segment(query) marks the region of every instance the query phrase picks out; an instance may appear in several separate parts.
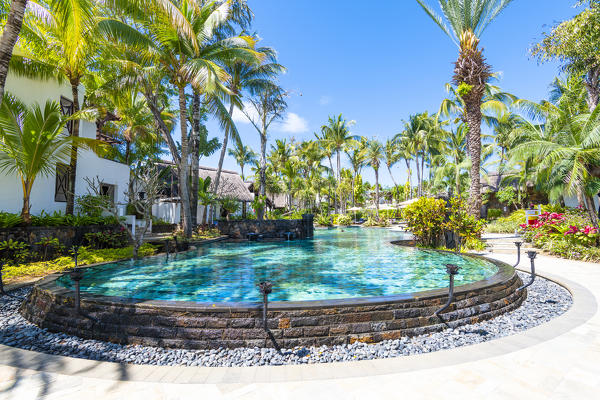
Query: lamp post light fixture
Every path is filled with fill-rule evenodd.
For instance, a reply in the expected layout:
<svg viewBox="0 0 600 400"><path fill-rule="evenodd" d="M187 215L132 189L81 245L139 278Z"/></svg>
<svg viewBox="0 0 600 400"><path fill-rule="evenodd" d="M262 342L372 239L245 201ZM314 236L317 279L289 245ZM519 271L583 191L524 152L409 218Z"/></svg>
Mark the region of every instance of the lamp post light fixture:
<svg viewBox="0 0 600 400"><path fill-rule="evenodd" d="M267 321L268 301L268 294L272 293L272 289L273 285L270 281L263 281L258 284L259 291L260 291L263 297L263 327L273 344L276 350L280 354L282 354L281 348L276 341L274 336L268 327Z"/></svg>
<svg viewBox="0 0 600 400"><path fill-rule="evenodd" d="M440 314L448 308L452 302L454 297L454 276L458 274L460 267L454 264L446 264L446 271L449 276L449 292L448 299L445 305L433 313L435 316L440 317L439 313Z"/></svg>
<svg viewBox="0 0 600 400"><path fill-rule="evenodd" d="M531 276L529 282L516 289L516 293L532 285L535 280L536 276L535 267L535 260L537 256L537 252L535 251L527 251L527 254L530 260L531 266Z"/></svg>
<svg viewBox="0 0 600 400"><path fill-rule="evenodd" d="M523 243L524 242L519 241L515 241L514 243L517 248L517 261L513 268L515 268L520 264L521 252L521 247Z"/></svg>
<svg viewBox="0 0 600 400"><path fill-rule="evenodd" d="M76 262L76 266L68 272L69 276L71 279L75 284L75 308L77 313L79 314L81 313L80 308L80 282L83 278L83 271L79 268L77 268L77 264Z"/></svg>

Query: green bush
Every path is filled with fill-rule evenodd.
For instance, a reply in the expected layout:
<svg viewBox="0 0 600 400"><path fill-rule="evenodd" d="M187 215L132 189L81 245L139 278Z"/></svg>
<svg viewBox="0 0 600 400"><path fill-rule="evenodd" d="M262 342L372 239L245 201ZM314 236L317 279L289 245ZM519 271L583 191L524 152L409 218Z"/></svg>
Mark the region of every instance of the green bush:
<svg viewBox="0 0 600 400"><path fill-rule="evenodd" d="M27 243L11 239L4 241L0 242L0 259L7 263L9 265L17 265L26 261L31 258L32 254L29 250L29 246Z"/></svg>
<svg viewBox="0 0 600 400"><path fill-rule="evenodd" d="M347 226L352 224L352 218L348 215L340 215L337 217L337 221L335 221L335 224L338 225L343 226Z"/></svg>
<svg viewBox="0 0 600 400"><path fill-rule="evenodd" d="M445 206L445 201L440 199L422 197L409 205L404 209L403 216L407 224L408 230L414 235L417 245L428 247L438 247L443 231L443 229L446 211Z"/></svg>
<svg viewBox="0 0 600 400"><path fill-rule="evenodd" d="M113 249L126 247L129 243L129 236L122 227L119 231L110 231L92 232L84 234L84 238L86 245L94 249Z"/></svg>
<svg viewBox="0 0 600 400"><path fill-rule="evenodd" d="M503 213L501 209L497 209L492 208L488 209L487 216L488 220L494 220L499 218L502 217Z"/></svg>
<svg viewBox="0 0 600 400"><path fill-rule="evenodd" d="M4 212L0 212L0 228L11 228L19 225L23 223L23 219L19 216L21 215Z"/></svg>
<svg viewBox="0 0 600 400"><path fill-rule="evenodd" d="M462 243L473 242L479 240L485 226L485 222L476 218L468 213L466 205L461 197L453 197L450 201L450 208L446 210L448 214L448 219L444 224L444 228L457 234L458 234Z"/></svg>
<svg viewBox="0 0 600 400"><path fill-rule="evenodd" d="M3 269L4 277L9 281L13 281L18 279L42 276L50 273L63 271L74 267L74 261L72 256L63 256L50 261L15 264L8 265ZM118 249L108 249L94 250L84 247L80 248L78 259L78 265L82 266L85 265L129 259L133 257L133 249L130 245L129 247ZM143 257L155 254L157 247L147 243L141 246L139 250L139 256Z"/></svg>
<svg viewBox="0 0 600 400"><path fill-rule="evenodd" d="M333 226L332 217L327 215L321 214L316 217L315 222L320 226L324 226L328 227Z"/></svg>

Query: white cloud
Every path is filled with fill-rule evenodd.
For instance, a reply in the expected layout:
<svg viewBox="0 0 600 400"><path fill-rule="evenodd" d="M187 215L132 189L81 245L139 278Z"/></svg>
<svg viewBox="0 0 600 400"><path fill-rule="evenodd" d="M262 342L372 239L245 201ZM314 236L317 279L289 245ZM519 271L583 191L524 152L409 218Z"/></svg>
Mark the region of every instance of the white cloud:
<svg viewBox="0 0 600 400"><path fill-rule="evenodd" d="M234 108L232 116L233 121L237 123L242 123L249 124L250 122L244 113L238 108ZM258 115L255 108L253 107L252 103L248 102L244 102L244 110L246 110L254 120L257 120Z"/></svg>
<svg viewBox="0 0 600 400"><path fill-rule="evenodd" d="M319 102L320 105L323 106L330 104L332 102L332 98L329 96L325 96L325 95L320 97Z"/></svg>
<svg viewBox="0 0 600 400"><path fill-rule="evenodd" d="M283 132L294 133L302 133L308 131L308 124L306 120L295 113L290 112L286 114L284 119L281 123L281 129Z"/></svg>

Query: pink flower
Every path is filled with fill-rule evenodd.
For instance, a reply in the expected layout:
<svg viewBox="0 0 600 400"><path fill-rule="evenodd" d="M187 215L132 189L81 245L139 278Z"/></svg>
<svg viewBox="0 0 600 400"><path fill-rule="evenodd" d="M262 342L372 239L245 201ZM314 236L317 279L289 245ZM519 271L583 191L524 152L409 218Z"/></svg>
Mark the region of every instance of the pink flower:
<svg viewBox="0 0 600 400"><path fill-rule="evenodd" d="M596 234L597 232L596 228L590 226L586 226L582 231L585 235Z"/></svg>
<svg viewBox="0 0 600 400"><path fill-rule="evenodd" d="M563 235L574 234L580 231L579 230L576 226L571 225L568 230Z"/></svg>

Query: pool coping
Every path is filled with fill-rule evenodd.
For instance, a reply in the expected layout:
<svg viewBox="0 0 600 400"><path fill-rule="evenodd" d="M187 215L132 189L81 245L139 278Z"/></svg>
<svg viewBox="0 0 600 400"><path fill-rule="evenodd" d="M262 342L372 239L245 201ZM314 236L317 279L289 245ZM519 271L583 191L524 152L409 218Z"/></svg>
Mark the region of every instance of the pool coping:
<svg viewBox="0 0 600 400"><path fill-rule="evenodd" d="M181 301L142 299L118 296L107 296L81 292L81 301L110 306L127 305L135 305L140 308L158 308L175 312L220 312L229 313L253 311L262 309L262 302L207 302ZM269 301L269 311L285 311L318 309L336 307L356 307L408 302L430 299L435 299L448 296L448 288L441 288L395 295L319 300L293 301ZM511 280L516 274L514 267L504 262L479 255L469 254L457 254L463 257L480 259L494 264L498 269L495 274L485 279L455 287L455 296L475 291L480 291ZM37 288L47 291L56 296L75 297L74 290L61 286L56 282L60 277L68 275L68 271L48 275L34 284ZM431 249L417 249L420 251L456 254L456 253L448 251ZM115 261L80 267L86 269L104 265L115 264ZM411 247L399 245L396 241L391 241L390 244L400 247ZM143 259L155 258L161 255L153 255Z"/></svg>
<svg viewBox="0 0 600 400"><path fill-rule="evenodd" d="M503 355L535 346L560 336L586 323L596 314L598 307L594 294L582 285L559 276L540 272L538 276L552 281L566 288L573 295L573 303L570 309L560 316L533 328L511 335L476 344L428 353L394 358L324 364L249 367L202 367L142 365L95 361L41 353L0 345L0 365L21 369L106 380L169 383L203 384L244 383L264 383L315 380L335 379L384 375L435 368L466 363Z"/></svg>

